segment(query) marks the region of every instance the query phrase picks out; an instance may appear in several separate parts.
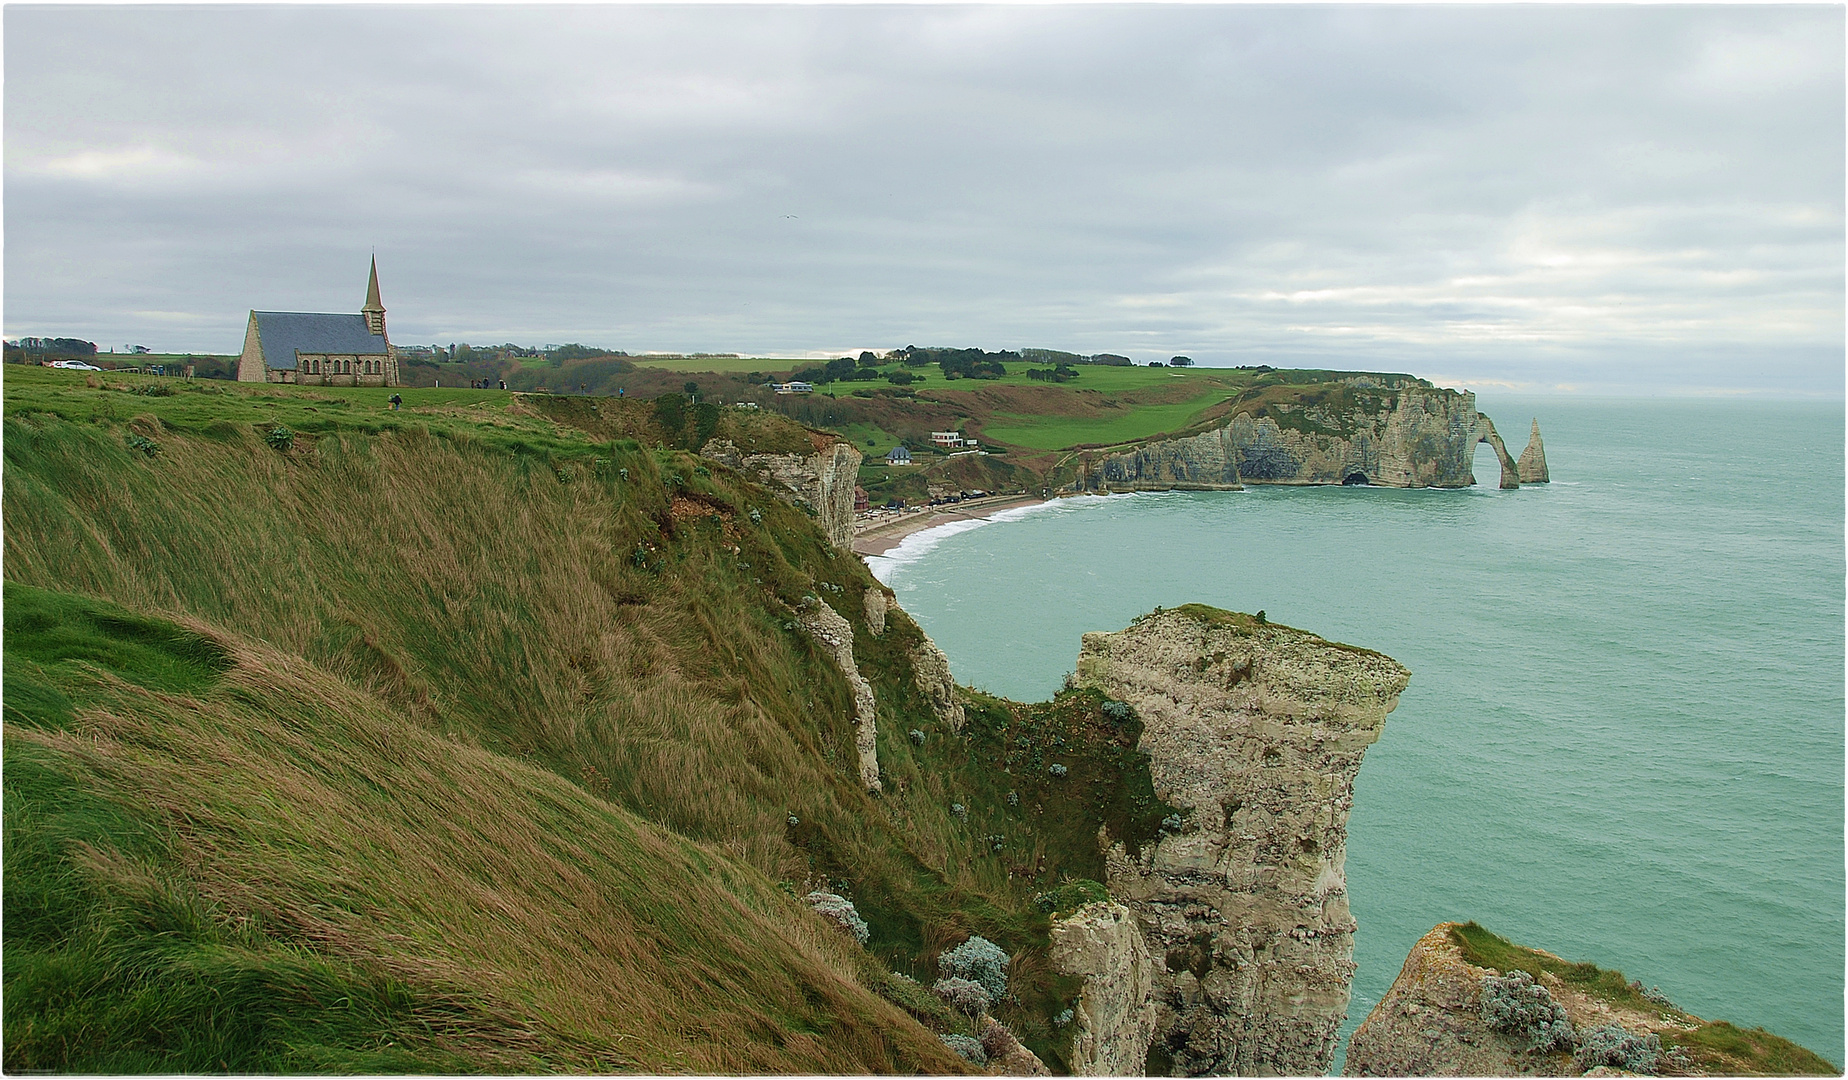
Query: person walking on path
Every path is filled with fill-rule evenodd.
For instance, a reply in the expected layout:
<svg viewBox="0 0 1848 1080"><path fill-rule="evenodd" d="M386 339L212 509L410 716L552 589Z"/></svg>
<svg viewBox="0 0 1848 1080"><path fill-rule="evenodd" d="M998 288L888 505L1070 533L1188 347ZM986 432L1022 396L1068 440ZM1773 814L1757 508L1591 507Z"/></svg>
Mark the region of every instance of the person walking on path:
<svg viewBox="0 0 1848 1080"><path fill-rule="evenodd" d="M402 402L401 395L394 393L389 400L393 411L398 411Z"/></svg>

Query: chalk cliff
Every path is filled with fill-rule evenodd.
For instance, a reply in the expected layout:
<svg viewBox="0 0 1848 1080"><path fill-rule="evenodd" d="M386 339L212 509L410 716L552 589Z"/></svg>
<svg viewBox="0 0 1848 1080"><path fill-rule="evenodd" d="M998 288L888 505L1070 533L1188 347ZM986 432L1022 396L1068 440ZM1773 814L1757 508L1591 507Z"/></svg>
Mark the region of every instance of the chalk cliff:
<svg viewBox="0 0 1848 1080"><path fill-rule="evenodd" d="M701 455L743 472L754 473L770 489L788 493L788 500L811 511L835 547L848 548L852 541L853 492L862 456L849 442L831 441L812 454L743 453L730 439L712 439L701 448Z"/></svg>
<svg viewBox="0 0 1848 1080"><path fill-rule="evenodd" d="M1085 635L1075 679L1133 707L1144 725L1141 742L1158 796L1184 810L1183 820L1133 856L1119 843L1108 852L1106 886L1112 898L1132 910L1154 959L1155 1029L1151 1065L1177 1074L1317 1074L1329 1069L1349 998L1354 924L1346 898L1343 862L1352 783L1366 746L1376 740L1409 675L1388 657L1247 616L1191 605L1146 616L1121 633Z"/></svg>
<svg viewBox="0 0 1848 1080"><path fill-rule="evenodd" d="M856 665L853 650L853 631L850 623L826 603L809 597L798 616L798 624L831 654L853 693L855 741L861 782L870 792L883 789L876 752L876 703L873 689Z"/></svg>
<svg viewBox="0 0 1848 1080"><path fill-rule="evenodd" d="M1622 974L1511 943L1473 924L1442 923L1414 944L1399 976L1349 1040L1345 1076L1441 1076L1712 1075L1839 1075L1839 1069L1813 1053L1761 1029L1742 1030L1724 1022L1708 1022L1675 1006L1658 991L1624 979ZM1532 1008L1498 1011L1492 1024L1483 999L1493 979L1501 997L1510 978L1534 983L1522 992L1563 1010L1571 1032L1552 1030L1556 1040L1535 1040Z"/></svg>
<svg viewBox="0 0 1848 1080"><path fill-rule="evenodd" d="M1114 900L1088 903L1052 926L1050 960L1055 970L1085 980L1074 1014L1075 1029L1069 1061L1074 1076L1142 1076L1157 1015L1153 995L1156 967L1134 913Z"/></svg>
<svg viewBox="0 0 1848 1080"><path fill-rule="evenodd" d="M1399 487L1465 487L1475 482L1472 466L1476 443L1486 441L1496 448L1503 465L1501 487L1518 487L1517 469L1488 417L1476 411L1474 393L1438 388L1422 383L1384 387L1356 378L1333 392L1303 400L1261 398L1236 406L1224 426L1194 436L1149 442L1128 451L1080 456L1069 491L1184 490L1236 489L1244 484L1332 485L1365 484Z"/></svg>
<svg viewBox="0 0 1848 1080"><path fill-rule="evenodd" d="M1522 483L1549 483L1549 476L1541 434L1536 417L1532 423L1532 428L1529 443L1522 453L1517 463L1519 478Z"/></svg>

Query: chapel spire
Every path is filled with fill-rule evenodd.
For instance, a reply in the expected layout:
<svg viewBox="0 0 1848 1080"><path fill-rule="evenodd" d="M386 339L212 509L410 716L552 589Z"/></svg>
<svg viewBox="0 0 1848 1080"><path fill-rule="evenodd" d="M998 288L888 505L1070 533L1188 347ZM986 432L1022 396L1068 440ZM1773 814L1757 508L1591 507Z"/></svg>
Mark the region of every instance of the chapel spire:
<svg viewBox="0 0 1848 1080"><path fill-rule="evenodd" d="M382 337L385 333L385 310L381 301L376 268L376 255L372 259L366 301L361 313L365 316L369 331Z"/></svg>

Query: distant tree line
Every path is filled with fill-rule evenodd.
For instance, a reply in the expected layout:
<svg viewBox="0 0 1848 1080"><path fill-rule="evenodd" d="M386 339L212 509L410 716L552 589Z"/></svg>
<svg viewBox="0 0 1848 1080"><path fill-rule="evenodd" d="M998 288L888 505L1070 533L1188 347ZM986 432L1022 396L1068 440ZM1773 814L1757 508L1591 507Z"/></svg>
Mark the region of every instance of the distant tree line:
<svg viewBox="0 0 1848 1080"><path fill-rule="evenodd" d="M1025 373L1027 378L1038 381L1050 381L1056 383L1064 383L1079 378L1079 373L1069 363L1060 363L1052 368L1030 368Z"/></svg>
<svg viewBox="0 0 1848 1080"><path fill-rule="evenodd" d="M20 339L5 341L5 347L9 350L17 350L26 353L71 357L96 355L98 350L96 343L73 338L55 337L51 338L25 337Z"/></svg>

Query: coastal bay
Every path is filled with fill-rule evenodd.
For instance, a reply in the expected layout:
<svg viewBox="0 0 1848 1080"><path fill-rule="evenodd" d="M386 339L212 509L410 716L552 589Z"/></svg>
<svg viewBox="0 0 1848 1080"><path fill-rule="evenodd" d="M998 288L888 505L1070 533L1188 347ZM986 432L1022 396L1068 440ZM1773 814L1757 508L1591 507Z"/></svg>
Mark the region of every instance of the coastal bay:
<svg viewBox="0 0 1848 1080"><path fill-rule="evenodd" d="M871 565L947 652L959 681L1029 700L1058 687L1083 631L1116 626L1149 607L1203 601L1271 617L1394 656L1413 671L1410 685L1358 778L1346 866L1358 930L1350 1030L1391 982L1412 943L1442 919L1470 919L1658 986L1684 1008L1774 1030L1834 1060L1842 1058L1842 473L1839 455L1813 452L1843 442L1840 408L1794 403L1579 401L1551 399L1484 401L1511 431L1537 415L1547 432L1553 484L1510 490L1267 489L1070 499L916 537ZM1476 474L1495 476L1483 447Z"/></svg>

